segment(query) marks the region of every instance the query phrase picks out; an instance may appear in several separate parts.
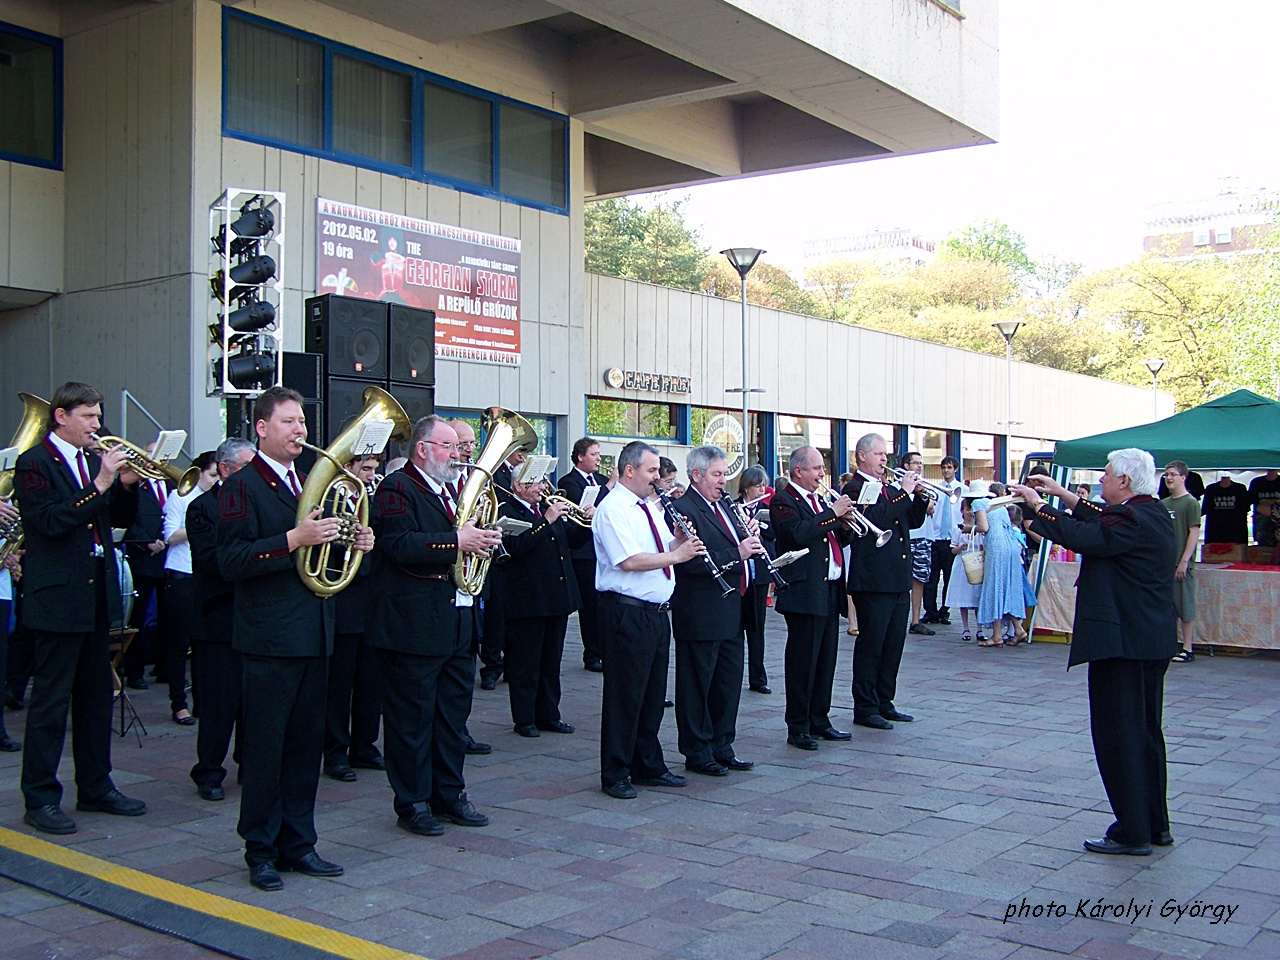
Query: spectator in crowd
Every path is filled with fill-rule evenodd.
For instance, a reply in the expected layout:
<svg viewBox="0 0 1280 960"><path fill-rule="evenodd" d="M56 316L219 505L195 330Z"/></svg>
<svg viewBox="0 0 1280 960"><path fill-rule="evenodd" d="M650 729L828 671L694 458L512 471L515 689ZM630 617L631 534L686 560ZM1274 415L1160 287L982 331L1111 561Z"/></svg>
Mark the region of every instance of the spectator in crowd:
<svg viewBox="0 0 1280 960"><path fill-rule="evenodd" d="M953 556L952 569L947 585L945 600L946 606L960 609L963 630L962 639L966 643L973 639L970 629L970 615L972 611L979 643L986 639L977 621L977 611L981 594L981 584L970 584L963 566L963 558L966 554L983 550L983 532L976 529L972 498L969 490L964 489L960 507L961 519L950 532L950 551ZM983 484L978 492L985 491L985 482L975 481Z"/></svg>
<svg viewBox="0 0 1280 960"><path fill-rule="evenodd" d="M984 575L979 606L978 621L992 624L992 636L986 646L1016 645L1028 637L1021 622L1026 616L1026 607L1035 603L1035 597L1028 584L1022 562L1022 543L1008 510L1004 507L990 508L990 499L984 498L974 502L975 523L980 531L984 521L987 527L984 540ZM1004 484L992 483L990 489L994 497L1004 496ZM997 621L1003 626L1000 640L994 635Z"/></svg>
<svg viewBox="0 0 1280 960"><path fill-rule="evenodd" d="M960 525L961 511L958 503L954 504L946 497L935 503L934 513L926 523L932 537L930 578L924 586L923 598L925 614L920 622L950 625L948 602L946 598L954 565L951 532ZM942 480L937 484L952 493L964 486L955 478L960 465L954 457L946 456L941 461ZM942 603L938 602L939 586L940 582L942 586Z"/></svg>
<svg viewBox="0 0 1280 960"><path fill-rule="evenodd" d="M1206 490L1206 486L1200 474L1194 471L1189 471L1187 478L1186 489L1189 494L1196 497L1198 501L1202 499ZM1157 493L1157 498L1164 499L1170 495L1162 473Z"/></svg>
<svg viewBox="0 0 1280 960"><path fill-rule="evenodd" d="M1202 515L1205 526L1205 543L1248 544L1248 518L1251 501L1249 491L1244 485L1237 482L1225 472L1220 480L1206 489L1202 504Z"/></svg>
<svg viewBox="0 0 1280 960"><path fill-rule="evenodd" d="M925 585L931 579L932 565L932 544L936 534L937 503L930 499L923 522L910 530L910 546L912 570L911 597L911 622L908 632L914 635L933 636L936 632L921 622L921 615ZM909 452L903 457L902 468L923 476L923 458L919 452Z"/></svg>
<svg viewBox="0 0 1280 960"><path fill-rule="evenodd" d="M1276 526L1276 518L1280 516L1280 470L1268 470L1265 475L1253 479L1249 486L1250 501L1253 508L1253 529L1255 541L1260 545L1273 547L1277 545Z"/></svg>
<svg viewBox="0 0 1280 960"><path fill-rule="evenodd" d="M1172 518L1180 554L1175 574L1174 593L1174 604L1179 624L1181 651L1172 658L1173 662L1185 663L1194 661L1193 638L1196 615L1195 596L1195 551L1200 537L1201 517L1199 500L1187 492L1186 481L1188 474L1187 463L1174 459L1165 468L1163 479L1170 496L1161 500Z"/></svg>

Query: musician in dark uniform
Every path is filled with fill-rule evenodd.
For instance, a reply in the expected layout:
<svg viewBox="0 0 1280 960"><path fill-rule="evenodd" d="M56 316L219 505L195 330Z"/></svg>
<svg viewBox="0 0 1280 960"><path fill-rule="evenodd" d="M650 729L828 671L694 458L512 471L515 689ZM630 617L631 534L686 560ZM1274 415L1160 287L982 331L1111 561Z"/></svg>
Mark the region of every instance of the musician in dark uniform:
<svg viewBox="0 0 1280 960"><path fill-rule="evenodd" d="M763 563L752 563L751 586L742 598L741 613L742 627L746 637L748 683L750 691L761 694L771 694L764 662L765 633L768 594L772 579ZM755 465L744 470L739 481L742 492L737 502L742 506L765 497L769 479L763 467ZM760 537L766 550L772 551L774 540L767 503L755 502L753 507L745 508L757 522Z"/></svg>
<svg viewBox="0 0 1280 960"><path fill-rule="evenodd" d="M1099 773L1116 818L1103 837L1084 841L1085 849L1095 853L1148 855L1152 845L1172 845L1168 814L1165 746L1161 727L1164 678L1169 662L1179 647L1177 621L1173 602L1175 574L1182 548L1167 509L1153 496L1157 488L1156 466L1150 453L1130 447L1111 452L1102 480L1104 508L1080 499L1047 476L1028 478L1035 488L1015 485L1010 490L1025 499L1025 509L1034 515L1030 529L1082 556L1069 665L1089 663L1088 684L1092 736ZM1043 503L1042 496L1058 496L1071 514Z"/></svg>
<svg viewBox="0 0 1280 960"><path fill-rule="evenodd" d="M238 765L242 759L243 724L239 720L243 671L240 655L233 646L234 584L222 578L216 553L221 485L255 457L255 448L248 440L233 438L223 441L215 453L220 481L193 501L187 511L186 528L196 586L197 622L192 637L192 678L194 698L199 708L197 739L197 761L190 774L202 800L221 801L225 796L222 784L227 772L223 765L235 731L236 741L233 758Z"/></svg>
<svg viewBox="0 0 1280 960"><path fill-rule="evenodd" d="M816 491L826 472L820 451L811 446L802 446L791 453L788 484L774 493L770 502L770 520L779 554L807 547L809 553L785 569L789 586L777 594L776 607L787 622L788 634L785 652L786 718L788 743L802 750L817 750L817 738L833 741L849 740L851 735L834 727L829 716L837 653L840 614L844 606L845 573L843 551L851 536L842 519L854 509L847 497L840 497L829 506Z"/></svg>
<svg viewBox="0 0 1280 960"><path fill-rule="evenodd" d="M863 498L863 486L870 482L881 485L875 502L855 507L876 527L893 535L883 547L877 547L875 534L852 540L847 589L856 608L859 633L854 646L853 671L854 723L875 729L890 730L894 722L912 722L913 716L898 711L894 704L897 678L911 612L912 570L910 530L922 524L930 504L914 473L907 473L900 484L891 483L886 475L887 444L878 433L861 436L855 447L856 472L843 492L856 504Z"/></svg>
<svg viewBox="0 0 1280 960"><path fill-rule="evenodd" d="M370 604L372 563L364 562L351 584L337 595L334 646L329 662L324 751L324 771L330 778L350 783L357 779L353 768L385 770L384 761L376 745L381 717L381 682L373 649L364 640L366 614ZM369 487L376 475L378 459L375 455L352 460L346 467Z"/></svg>
<svg viewBox="0 0 1280 960"><path fill-rule="evenodd" d="M494 689L503 671L503 614L494 589L494 577L488 576L485 581L472 617L473 651L481 660L481 689ZM457 449L459 463L466 464L474 462L477 443L474 429L466 420L454 419L447 424L458 434ZM468 725L463 724L463 741L466 755L489 755L492 750L491 744L474 740ZM460 497L466 478L461 472L456 481L449 486L455 503ZM485 634L490 628L489 617L491 613L493 617L491 637L496 649L486 645Z"/></svg>
<svg viewBox="0 0 1280 960"><path fill-rule="evenodd" d="M241 770L243 784L238 832L245 841L251 884L267 891L282 887L277 867L317 876L341 876L342 866L321 859L315 850L314 806L322 755L328 656L332 649L335 616L333 598L320 598L309 589L297 572L293 550L335 541L340 533L341 521L315 510L300 522L296 518L304 481L293 468L307 434L301 395L289 388L271 387L255 401L254 417L260 452L248 465L225 481L220 494L217 545L219 568L224 578L235 583L233 645L242 656L244 749ZM373 531L364 526L354 540L354 549L367 553L373 546Z"/></svg>
<svg viewBox="0 0 1280 960"><path fill-rule="evenodd" d="M123 621L123 606L111 529L129 527L136 515L138 477L127 465L126 451L117 447L98 455L86 452L100 428L102 394L89 385L70 381L58 388L50 402L47 436L17 459L14 488L25 535L23 619L33 633L34 681L25 732L21 785L26 808L23 821L43 833L75 833L76 825L61 809L62 786L56 777L66 733L67 713L71 708L77 809L136 817L146 811L144 802L123 796L112 783L110 752L112 692L108 649L110 627Z"/></svg>
<svg viewBox="0 0 1280 960"><path fill-rule="evenodd" d="M500 516L529 523L533 526L524 533L502 537L506 555L494 567L490 576L510 601L507 616L506 672L514 731L523 737L538 737L541 731L570 734L575 728L561 719L559 708L561 694L560 669L568 617L580 604L570 551L592 536L590 530L565 519L566 505L554 502L544 509L540 502L545 485L542 481L529 484L518 482L513 483L514 496L500 507Z"/></svg>
<svg viewBox="0 0 1280 960"><path fill-rule="evenodd" d="M121 665L127 686L132 689L143 690L150 688L144 676L146 664L156 664L156 677L167 679L169 638L166 634L166 613L162 599L166 582L165 564L167 548L163 532L165 502L172 491L165 481L143 478L138 485L138 506L134 521L125 532L124 547L133 580L135 597L129 627L139 630L123 656ZM154 599L156 615L154 626L146 627L146 619ZM149 454L155 446L153 441L144 447Z"/></svg>
<svg viewBox="0 0 1280 960"><path fill-rule="evenodd" d="M597 620L598 599L595 581L596 559L594 540L590 540L572 551L574 570L580 592L579 625L583 648L583 663L586 670L599 673L603 670ZM583 490L588 487L601 488L597 496L596 505L609 491L613 482L598 472L600 457L599 442L589 437L583 437L576 441L572 450L573 467L560 481L560 487L567 498L576 503L581 503Z"/></svg>
<svg viewBox="0 0 1280 960"><path fill-rule="evenodd" d="M752 557L764 551L756 529L739 530L723 495L728 475L727 454L718 446L697 446L688 453L685 466L691 483L689 491L673 503L673 509L688 520L726 582L737 589L726 595L704 560L694 559L675 566L676 580L671 605L676 657L675 705L679 748L688 771L709 776L726 776L730 770L751 770L753 762L736 758L734 748L744 660L741 612L743 598L750 590Z"/></svg>
<svg viewBox="0 0 1280 960"><path fill-rule="evenodd" d="M472 625L473 598L455 587L451 569L461 553L483 554L501 543L500 532L477 528L473 519L455 529L456 505L452 486L458 481L457 433L443 420L433 415L414 424L408 464L382 481L375 497L373 525L380 541L374 556L373 582L377 584L366 628L366 641L374 647L383 683L384 759L400 828L429 837L444 832L436 817L463 826L483 826L489 822L466 797L463 769L465 754L463 732L471 707L475 672Z"/></svg>

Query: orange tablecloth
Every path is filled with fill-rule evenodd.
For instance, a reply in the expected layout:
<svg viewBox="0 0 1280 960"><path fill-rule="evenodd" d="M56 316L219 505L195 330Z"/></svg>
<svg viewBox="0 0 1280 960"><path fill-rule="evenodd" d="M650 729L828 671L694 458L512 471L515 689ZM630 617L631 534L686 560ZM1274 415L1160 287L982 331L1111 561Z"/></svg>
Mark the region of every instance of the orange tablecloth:
<svg viewBox="0 0 1280 960"><path fill-rule="evenodd" d="M1280 602L1280 569L1232 569L1209 565L1198 565L1195 572L1197 617L1195 633L1196 642L1262 649L1280 649L1280 616L1276 613ZM1065 633L1071 633L1074 615L1075 585L1079 570L1079 562L1049 561L1039 596L1035 627Z"/></svg>

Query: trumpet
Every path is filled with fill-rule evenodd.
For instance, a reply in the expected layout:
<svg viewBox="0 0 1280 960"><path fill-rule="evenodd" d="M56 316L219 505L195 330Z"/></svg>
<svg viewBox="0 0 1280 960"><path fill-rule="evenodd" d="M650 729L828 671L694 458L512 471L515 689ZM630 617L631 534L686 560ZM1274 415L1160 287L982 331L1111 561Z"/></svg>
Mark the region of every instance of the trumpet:
<svg viewBox="0 0 1280 960"><path fill-rule="evenodd" d="M892 537L892 531L885 531L875 525L856 507L843 519L856 536L863 537L874 534L876 547L881 548L887 544ZM839 498L822 481L818 481L816 491L830 506Z"/></svg>
<svg viewBox="0 0 1280 960"><path fill-rule="evenodd" d="M941 485L927 479L922 476L917 475L916 480L918 487L923 488L923 492L927 499L937 502L944 498L954 504L961 500L958 486L955 490L949 490ZM899 468L887 467L885 472L894 482L900 482L908 471Z"/></svg>
<svg viewBox="0 0 1280 960"><path fill-rule="evenodd" d="M201 471L194 465L184 471L166 460L158 460L153 458L143 449L120 437L91 434L91 438L100 449L106 449L118 446L124 449L129 467L140 476L156 481L167 481L173 484L179 496L184 496L197 486Z"/></svg>

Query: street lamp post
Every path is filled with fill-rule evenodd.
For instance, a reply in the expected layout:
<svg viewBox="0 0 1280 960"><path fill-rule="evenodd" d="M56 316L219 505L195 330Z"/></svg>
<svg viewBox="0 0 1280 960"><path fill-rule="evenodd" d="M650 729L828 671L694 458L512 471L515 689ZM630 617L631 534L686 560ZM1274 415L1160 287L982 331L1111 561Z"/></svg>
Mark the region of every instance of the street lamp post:
<svg viewBox="0 0 1280 960"><path fill-rule="evenodd" d="M992 325L1004 338L1006 345L1006 386L1007 400L1006 409L1005 456L1006 480L1012 479L1009 471L1011 459L1011 435L1014 422L1012 418L1012 378L1011 343L1022 323L1015 320L996 321Z"/></svg>
<svg viewBox="0 0 1280 960"><path fill-rule="evenodd" d="M754 392L765 392L761 389L751 390L749 386L747 310L747 276L765 250L751 248L729 248L719 252L727 258L740 277L741 286L742 374L742 430L743 434L742 469L746 469L750 437L748 411L748 394ZM725 392L739 392L739 388L730 388Z"/></svg>
<svg viewBox="0 0 1280 960"><path fill-rule="evenodd" d="M1153 383L1153 422L1159 419L1158 402L1158 374L1167 361L1163 358L1153 358L1142 361L1151 374Z"/></svg>

